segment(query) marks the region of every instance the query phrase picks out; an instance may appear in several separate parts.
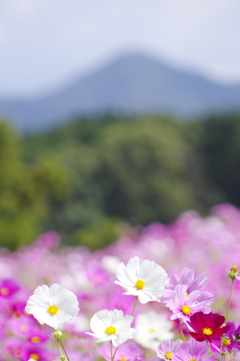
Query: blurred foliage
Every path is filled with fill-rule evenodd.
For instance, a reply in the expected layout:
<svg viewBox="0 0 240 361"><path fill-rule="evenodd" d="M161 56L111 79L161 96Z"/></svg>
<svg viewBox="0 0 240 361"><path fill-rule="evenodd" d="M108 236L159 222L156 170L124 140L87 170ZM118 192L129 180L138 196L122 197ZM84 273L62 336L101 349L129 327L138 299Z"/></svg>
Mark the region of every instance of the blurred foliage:
<svg viewBox="0 0 240 361"><path fill-rule="evenodd" d="M82 227L78 230L77 230L73 236L73 244L77 245L79 244L84 245L91 249L98 249L108 245L115 241L119 235L118 225L119 223L119 219L115 219L102 218L98 222Z"/></svg>
<svg viewBox="0 0 240 361"><path fill-rule="evenodd" d="M93 119L77 119L66 125L45 133L20 136L6 123L0 123L0 233L1 245L13 248L30 242L40 233L51 229L59 232L66 244L85 244L92 248L105 246L117 238L117 222L122 220L144 225L153 221L171 222L180 212L189 209L195 209L204 213L213 205L226 200L240 207L240 195L238 188L240 177L240 144L238 140L240 135L240 115L236 114L210 115L204 119L184 122L168 117L145 117L138 118L110 116Z"/></svg>
<svg viewBox="0 0 240 361"><path fill-rule="evenodd" d="M221 194L221 200L232 203L239 207L240 207L240 194L239 190L240 178L240 113L233 113L231 114L224 114L220 116L216 115L209 116L205 121L203 125L204 130L203 143L202 149L204 153L205 167L205 172L208 179L219 191Z"/></svg>
<svg viewBox="0 0 240 361"><path fill-rule="evenodd" d="M145 224L155 220L168 221L180 212L190 207L195 203L188 186L187 175L186 160L190 151L186 143L174 126L169 118L161 122L153 119L141 119L125 123L114 123L107 127L106 131L101 136L99 142L99 159L101 166L99 177L101 188L104 189L104 206L105 212L108 216L115 215L128 219L133 217Z"/></svg>
<svg viewBox="0 0 240 361"><path fill-rule="evenodd" d="M1 246L6 246L12 249L19 245L23 245L32 241L41 230L42 224L49 216L51 212L50 199L60 201L66 193L68 183L65 172L54 162L49 159L45 159L30 166L20 157L19 140L13 130L5 123L0 123L0 232Z"/></svg>

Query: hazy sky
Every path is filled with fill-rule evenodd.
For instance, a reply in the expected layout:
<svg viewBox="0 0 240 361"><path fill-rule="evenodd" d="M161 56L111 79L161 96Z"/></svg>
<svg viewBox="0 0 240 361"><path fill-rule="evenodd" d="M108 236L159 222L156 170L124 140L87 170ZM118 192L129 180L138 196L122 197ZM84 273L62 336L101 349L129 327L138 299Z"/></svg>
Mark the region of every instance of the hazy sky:
<svg viewBox="0 0 240 361"><path fill-rule="evenodd" d="M240 0L0 0L0 96L32 96L48 92L102 65L118 55L136 51L153 55L179 67L200 72L211 78L224 82L240 82Z"/></svg>

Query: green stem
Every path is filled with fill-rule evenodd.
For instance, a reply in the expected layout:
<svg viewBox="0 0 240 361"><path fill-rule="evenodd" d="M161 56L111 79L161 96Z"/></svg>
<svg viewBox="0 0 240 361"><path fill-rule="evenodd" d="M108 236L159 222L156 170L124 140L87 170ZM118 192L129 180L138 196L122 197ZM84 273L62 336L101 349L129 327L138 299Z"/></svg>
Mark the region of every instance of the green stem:
<svg viewBox="0 0 240 361"><path fill-rule="evenodd" d="M112 341L110 341L110 353L111 361L113 361L112 348Z"/></svg>
<svg viewBox="0 0 240 361"><path fill-rule="evenodd" d="M230 291L230 294L228 304L226 313L225 322L227 322L229 310L230 309L230 305L232 296L233 286L234 280L232 280Z"/></svg>
<svg viewBox="0 0 240 361"><path fill-rule="evenodd" d="M115 356L118 349L118 347L117 347L113 355L113 357L112 361L114 361Z"/></svg>
<svg viewBox="0 0 240 361"><path fill-rule="evenodd" d="M231 356L230 355L225 353L223 354L222 351L222 343L221 346L220 350L214 343L211 343L211 344L219 353L219 357L215 356L217 355L213 353L213 351L210 346L208 342L208 345L209 349L216 359L220 361L222 360L222 358L226 359L231 360ZM224 355L224 357L222 356Z"/></svg>
<svg viewBox="0 0 240 361"><path fill-rule="evenodd" d="M184 342L186 342L186 338L185 338L182 328L182 324L180 320L179 326L181 335Z"/></svg>
<svg viewBox="0 0 240 361"><path fill-rule="evenodd" d="M57 343L60 354L60 356L64 356L63 353L61 346L60 341L61 340L57 339Z"/></svg>
<svg viewBox="0 0 240 361"><path fill-rule="evenodd" d="M113 354L112 353L112 341L110 341L110 347L111 357L111 361L114 361L115 356L118 349L118 347L116 348ZM131 314L133 316L136 306L138 300L138 296L137 295L133 306L133 308Z"/></svg>
<svg viewBox="0 0 240 361"><path fill-rule="evenodd" d="M131 316L133 316L136 306L138 300L138 296L137 295L133 306L133 307L132 311Z"/></svg>
<svg viewBox="0 0 240 361"><path fill-rule="evenodd" d="M59 341L64 352L66 356L68 361L70 361L70 360L66 351L63 344L62 339L59 339Z"/></svg>
<svg viewBox="0 0 240 361"><path fill-rule="evenodd" d="M220 356L221 358L221 353L220 353L218 358L211 348L209 342L207 342L208 347L210 352L212 353L210 354L214 354L213 355L216 359L216 360L220 361L221 360ZM219 351L220 351L219 348L216 348L218 347L213 344L212 345Z"/></svg>

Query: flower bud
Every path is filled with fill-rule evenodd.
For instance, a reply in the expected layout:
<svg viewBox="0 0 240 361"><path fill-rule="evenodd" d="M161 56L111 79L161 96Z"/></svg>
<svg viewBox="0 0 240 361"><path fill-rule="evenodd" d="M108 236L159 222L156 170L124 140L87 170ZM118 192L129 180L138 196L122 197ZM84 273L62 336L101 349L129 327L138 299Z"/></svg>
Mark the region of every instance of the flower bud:
<svg viewBox="0 0 240 361"><path fill-rule="evenodd" d="M228 273L228 277L232 279L233 281L235 280L237 275L239 275L238 267L236 266L232 266L229 272Z"/></svg>
<svg viewBox="0 0 240 361"><path fill-rule="evenodd" d="M54 338L59 339L62 337L62 332L59 330L58 330L54 332L53 335Z"/></svg>
<svg viewBox="0 0 240 361"><path fill-rule="evenodd" d="M226 337L223 337L222 341L222 345L223 347L227 347L227 346L231 345L231 341L230 338Z"/></svg>
<svg viewBox="0 0 240 361"><path fill-rule="evenodd" d="M67 358L64 356L59 356L58 359L62 361L65 361Z"/></svg>
<svg viewBox="0 0 240 361"><path fill-rule="evenodd" d="M236 341L240 341L240 333L236 333L238 334L233 335L234 340Z"/></svg>

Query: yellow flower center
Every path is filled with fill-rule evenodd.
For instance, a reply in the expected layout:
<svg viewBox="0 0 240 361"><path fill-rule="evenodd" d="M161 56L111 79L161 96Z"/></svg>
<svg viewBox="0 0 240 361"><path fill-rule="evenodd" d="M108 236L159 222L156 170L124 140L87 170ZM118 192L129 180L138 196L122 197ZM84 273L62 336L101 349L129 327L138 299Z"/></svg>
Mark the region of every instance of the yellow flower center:
<svg viewBox="0 0 240 361"><path fill-rule="evenodd" d="M232 266L231 269L231 271L236 272L238 272L238 267L236 266Z"/></svg>
<svg viewBox="0 0 240 361"><path fill-rule="evenodd" d="M173 353L169 352L165 354L166 359L171 360L172 360L172 354Z"/></svg>
<svg viewBox="0 0 240 361"><path fill-rule="evenodd" d="M231 346L231 340L226 339L225 341L224 339L222 345L225 347L229 346L230 344Z"/></svg>
<svg viewBox="0 0 240 361"><path fill-rule="evenodd" d="M120 357L120 361L126 361L128 360L124 357Z"/></svg>
<svg viewBox="0 0 240 361"><path fill-rule="evenodd" d="M34 343L38 343L42 340L37 336L33 336L31 339L32 342Z"/></svg>
<svg viewBox="0 0 240 361"><path fill-rule="evenodd" d="M190 294L186 292L186 297L190 296L188 295Z"/></svg>
<svg viewBox="0 0 240 361"><path fill-rule="evenodd" d="M143 280L139 280L135 283L135 287L138 289L142 290L143 289L145 284Z"/></svg>
<svg viewBox="0 0 240 361"><path fill-rule="evenodd" d="M191 314L191 310L187 305L183 305L181 308L182 312L186 315L187 315Z"/></svg>
<svg viewBox="0 0 240 361"><path fill-rule="evenodd" d="M54 305L52 305L48 307L48 313L52 315L56 315L58 312L58 307Z"/></svg>
<svg viewBox="0 0 240 361"><path fill-rule="evenodd" d="M14 311L12 314L13 317L20 317L21 315L21 313L17 311Z"/></svg>
<svg viewBox="0 0 240 361"><path fill-rule="evenodd" d="M196 359L192 359L189 361L198 361Z"/></svg>
<svg viewBox="0 0 240 361"><path fill-rule="evenodd" d="M116 328L112 326L108 327L107 327L105 331L107 335L108 334L109 335L117 333L116 332Z"/></svg>
<svg viewBox="0 0 240 361"><path fill-rule="evenodd" d="M39 360L39 355L35 353L32 353L30 356L30 358L35 360Z"/></svg>
<svg viewBox="0 0 240 361"><path fill-rule="evenodd" d="M208 335L208 336L213 334L213 332L211 328L203 328L202 332L206 335Z"/></svg>
<svg viewBox="0 0 240 361"><path fill-rule="evenodd" d="M9 294L9 289L7 287L3 287L0 289L0 293L4 296Z"/></svg>
<svg viewBox="0 0 240 361"><path fill-rule="evenodd" d="M151 332L149 333L152 333L157 332L155 331L157 330L153 329L148 330Z"/></svg>
<svg viewBox="0 0 240 361"><path fill-rule="evenodd" d="M21 326L20 329L21 333L22 331L23 333L28 331L28 327L26 326Z"/></svg>

